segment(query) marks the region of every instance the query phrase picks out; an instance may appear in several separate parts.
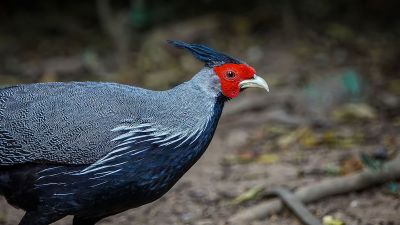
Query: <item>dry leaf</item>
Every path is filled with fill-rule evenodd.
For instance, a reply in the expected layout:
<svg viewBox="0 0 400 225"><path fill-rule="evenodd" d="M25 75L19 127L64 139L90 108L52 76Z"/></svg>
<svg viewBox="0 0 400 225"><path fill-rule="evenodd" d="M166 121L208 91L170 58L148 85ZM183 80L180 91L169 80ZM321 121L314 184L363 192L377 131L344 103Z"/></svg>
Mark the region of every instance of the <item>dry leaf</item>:
<svg viewBox="0 0 400 225"><path fill-rule="evenodd" d="M276 154L264 154L260 155L257 159L258 164L259 163L266 164L272 164L278 162L280 159L278 155Z"/></svg>
<svg viewBox="0 0 400 225"><path fill-rule="evenodd" d="M358 120L362 120L360 121L375 119L377 116L375 109L371 107L371 106L364 103L349 103L344 105L333 111L332 116L334 120L341 122L348 122Z"/></svg>
<svg viewBox="0 0 400 225"><path fill-rule="evenodd" d="M307 127L303 128L300 128L293 131L278 138L277 143L279 147L285 149L289 147L293 144L299 141L299 140L305 133L309 132L309 128Z"/></svg>
<svg viewBox="0 0 400 225"><path fill-rule="evenodd" d="M254 187L236 197L231 203L231 204L235 205L240 204L247 201L251 200L255 198L264 191L264 187L258 186L256 187Z"/></svg>
<svg viewBox="0 0 400 225"><path fill-rule="evenodd" d="M326 225L343 225L345 224L342 220L336 219L329 215L325 216L323 218L323 224Z"/></svg>
<svg viewBox="0 0 400 225"><path fill-rule="evenodd" d="M363 169L363 164L360 159L356 156L353 155L345 160L342 165L341 169L341 173L344 175L350 174L361 170Z"/></svg>

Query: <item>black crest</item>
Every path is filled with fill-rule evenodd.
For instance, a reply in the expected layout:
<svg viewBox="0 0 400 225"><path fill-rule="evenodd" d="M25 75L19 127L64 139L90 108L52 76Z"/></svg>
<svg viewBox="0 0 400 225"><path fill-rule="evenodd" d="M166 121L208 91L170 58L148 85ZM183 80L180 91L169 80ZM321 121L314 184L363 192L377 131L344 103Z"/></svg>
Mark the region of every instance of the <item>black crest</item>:
<svg viewBox="0 0 400 225"><path fill-rule="evenodd" d="M216 51L206 46L197 44L189 44L181 41L173 40L168 40L168 43L178 48L180 48L185 49L189 51L199 60L205 63L206 66L211 67L219 66L228 63L241 64L239 63L243 63L237 59Z"/></svg>

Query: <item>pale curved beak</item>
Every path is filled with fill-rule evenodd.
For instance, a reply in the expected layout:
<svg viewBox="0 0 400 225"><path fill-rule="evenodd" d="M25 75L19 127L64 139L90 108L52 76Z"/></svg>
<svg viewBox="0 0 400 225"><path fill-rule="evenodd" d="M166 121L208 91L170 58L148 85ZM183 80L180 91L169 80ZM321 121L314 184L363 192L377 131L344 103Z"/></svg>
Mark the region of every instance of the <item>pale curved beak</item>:
<svg viewBox="0 0 400 225"><path fill-rule="evenodd" d="M268 92L269 92L269 88L267 82L262 78L256 75L254 75L253 79L245 80L239 83L239 87L242 89L253 87L259 88L263 88L264 89Z"/></svg>

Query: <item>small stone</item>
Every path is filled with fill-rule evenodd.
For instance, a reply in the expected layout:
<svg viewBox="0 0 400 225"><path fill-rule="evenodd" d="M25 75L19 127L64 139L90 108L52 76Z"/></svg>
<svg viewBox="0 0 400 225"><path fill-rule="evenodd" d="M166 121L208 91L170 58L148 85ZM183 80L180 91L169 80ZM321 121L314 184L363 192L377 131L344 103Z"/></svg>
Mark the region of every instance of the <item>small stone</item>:
<svg viewBox="0 0 400 225"><path fill-rule="evenodd" d="M354 200L350 202L350 207L353 208L358 207L359 203L357 200Z"/></svg>

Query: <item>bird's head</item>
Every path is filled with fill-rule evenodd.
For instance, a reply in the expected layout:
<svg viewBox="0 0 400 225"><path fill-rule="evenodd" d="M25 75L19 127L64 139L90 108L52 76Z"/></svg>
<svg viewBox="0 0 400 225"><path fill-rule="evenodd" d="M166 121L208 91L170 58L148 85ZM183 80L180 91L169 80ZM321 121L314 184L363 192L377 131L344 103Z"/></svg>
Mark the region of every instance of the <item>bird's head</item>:
<svg viewBox="0 0 400 225"><path fill-rule="evenodd" d="M256 71L252 67L241 61L237 59L232 57L216 51L208 47L203 45L193 44L188 44L180 41L170 40L168 42L176 47L186 49L191 53L199 60L205 63L205 66L212 68L214 72L218 77L220 81L221 90L222 94L228 98L234 98L238 96L241 91L247 88L254 87L262 88L269 91L268 85L265 80L260 77L256 75Z"/></svg>

